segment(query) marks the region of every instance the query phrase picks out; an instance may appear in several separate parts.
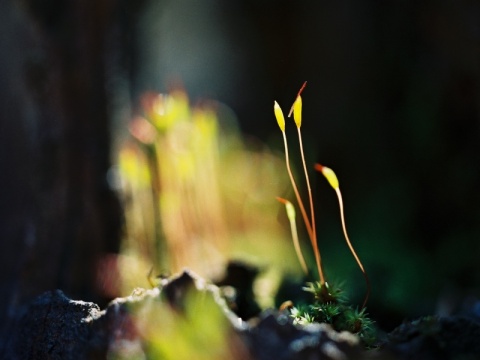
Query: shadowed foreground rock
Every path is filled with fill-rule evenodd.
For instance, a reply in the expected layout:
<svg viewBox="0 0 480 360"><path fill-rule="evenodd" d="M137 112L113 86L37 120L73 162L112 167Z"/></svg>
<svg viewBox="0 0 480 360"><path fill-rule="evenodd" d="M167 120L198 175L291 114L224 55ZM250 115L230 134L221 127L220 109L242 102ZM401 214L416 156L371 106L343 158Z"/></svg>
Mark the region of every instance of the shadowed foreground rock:
<svg viewBox="0 0 480 360"><path fill-rule="evenodd" d="M389 336L389 343L384 346L389 349L401 359L420 360L448 360L452 359L465 360L473 360L480 359L480 323L473 318L459 316L442 318L434 317L427 317L400 325Z"/></svg>
<svg viewBox="0 0 480 360"><path fill-rule="evenodd" d="M465 331L471 334L470 339L478 339L480 328L476 322L451 319L438 321L433 318L427 323L404 324L391 334L390 341L383 346L389 351L367 351L362 348L357 337L347 332L338 333L326 324L317 324L301 327L293 325L287 315L273 311L264 313L258 318L246 322L237 317L227 306L218 287L210 284L190 272L186 271L178 276L164 282L160 287L150 290L136 289L131 296L114 300L103 312L96 304L71 300L58 290L46 293L37 298L19 318L17 324L6 345L5 358L12 359L104 359L108 357L119 359L144 359L149 348L146 344L145 332L139 322L156 322L145 310L153 304L165 304L171 313L180 314L187 312L189 294L210 295L228 320L225 339L228 343L230 359L280 359L340 359L455 359L457 352L464 359L476 359L480 352L480 347L466 337L459 339L458 335ZM162 326L171 326L163 313L159 324L153 324L160 330ZM451 352L448 348L452 342L457 345ZM445 335L439 335L446 330Z"/></svg>
<svg viewBox="0 0 480 360"><path fill-rule="evenodd" d="M5 359L105 359L109 349L116 346L116 342L120 340L127 342L136 338L134 328L127 307L116 301L112 302L104 312L94 303L72 300L65 296L62 291L58 290L45 293L37 298L29 307L20 318L16 327L16 331L12 333L5 352Z"/></svg>

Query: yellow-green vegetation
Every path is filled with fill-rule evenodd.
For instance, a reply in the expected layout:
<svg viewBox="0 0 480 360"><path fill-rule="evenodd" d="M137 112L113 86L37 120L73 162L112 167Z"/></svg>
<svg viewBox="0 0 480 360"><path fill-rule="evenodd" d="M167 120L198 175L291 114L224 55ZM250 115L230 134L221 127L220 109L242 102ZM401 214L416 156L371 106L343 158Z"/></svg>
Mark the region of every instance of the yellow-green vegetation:
<svg viewBox="0 0 480 360"><path fill-rule="evenodd" d="M231 259L243 260L260 266L292 272L299 272L299 268L291 249L287 233L278 224L278 208L272 200L276 194L283 192L288 185L281 158L259 142L247 141L240 136L231 111L224 105L212 102L204 102L192 107L184 91L176 90L167 95L150 93L143 96L141 109L129 125L130 137L121 148L119 156L119 167L122 178L122 191L126 216L125 238L120 263L124 293L129 293L134 286L148 286L146 275L153 266L155 275L163 272L175 273L187 267L207 278L215 277L223 270L226 262Z"/></svg>
<svg viewBox="0 0 480 360"><path fill-rule="evenodd" d="M246 348L228 317L234 313L227 314L217 288L205 283L202 279L183 274L183 280L187 279L187 283L179 284L174 284L174 292L181 294L173 302L168 300L163 285L150 290L136 289L129 297L117 299L110 305L108 311L128 311L128 320L123 325L123 331L130 333L130 341L125 340L109 349L108 359L161 359L165 360L182 359L214 360L227 359L248 359L248 353ZM169 279L170 286L180 278Z"/></svg>
<svg viewBox="0 0 480 360"><path fill-rule="evenodd" d="M142 338L146 340L146 351L151 359L224 359L235 358L231 352L230 344L236 336L225 315L209 293L192 290L186 297L182 312L174 311L166 302L152 301L148 306L144 306L141 313L137 314L137 325L141 332Z"/></svg>

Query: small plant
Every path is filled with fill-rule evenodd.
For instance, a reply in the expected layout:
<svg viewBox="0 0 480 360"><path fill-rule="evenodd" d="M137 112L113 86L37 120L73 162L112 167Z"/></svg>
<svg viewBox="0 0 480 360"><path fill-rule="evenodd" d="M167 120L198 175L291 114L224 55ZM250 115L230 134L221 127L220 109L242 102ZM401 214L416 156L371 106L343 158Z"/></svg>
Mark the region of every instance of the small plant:
<svg viewBox="0 0 480 360"><path fill-rule="evenodd" d="M285 159L287 171L300 209L313 250L319 277L319 282L310 282L302 289L312 294L314 299L312 304L295 306L291 307L290 312L295 324L306 324L316 322L323 322L331 324L338 331L346 330L357 334L365 343L369 344L374 340L373 323L368 317L365 308L370 292L370 282L364 267L354 249L347 233L345 222L343 201L337 176L331 169L319 164L315 164L315 170L321 172L335 191L338 199L343 233L348 246L364 276L367 288L366 295L360 310L356 309L349 305L341 289L329 284L326 280L316 236L315 220L313 200L309 178L304 155L301 131L302 117L302 101L301 94L306 85L306 81L299 91L289 113L289 118L293 112L294 121L297 127L302 164L307 186L310 211L310 218L307 214L290 166L287 137L285 131L285 120L282 110L275 100L274 105L274 113L278 124L282 132L285 151ZM295 211L293 206L288 200L281 198L276 198L285 205L291 229L295 250L303 270L308 274L308 270L300 248L295 220Z"/></svg>
<svg viewBox="0 0 480 360"><path fill-rule="evenodd" d="M326 323L331 325L338 331L348 331L358 335L361 340L367 345L372 345L375 340L375 331L373 325L373 321L369 318L365 307L358 309L349 304L348 299L340 287L326 283L322 288L319 282L309 282L303 290L313 295L313 301L309 304L302 304L291 307L290 314L293 319L294 324L304 325L314 323Z"/></svg>

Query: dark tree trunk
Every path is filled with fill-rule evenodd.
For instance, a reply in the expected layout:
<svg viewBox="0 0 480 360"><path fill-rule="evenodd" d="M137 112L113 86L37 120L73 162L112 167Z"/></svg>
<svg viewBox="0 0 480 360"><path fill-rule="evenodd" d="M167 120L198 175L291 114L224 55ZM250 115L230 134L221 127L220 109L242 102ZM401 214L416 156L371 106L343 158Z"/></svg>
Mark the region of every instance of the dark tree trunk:
<svg viewBox="0 0 480 360"><path fill-rule="evenodd" d="M109 102L111 94L107 86L107 79L115 47L112 43L118 35L117 13L119 5L114 1L45 1L0 1L0 172L0 310L1 336L6 334L17 311L32 298L46 290L59 288L73 298L102 302L106 296L97 285L97 269L105 255L118 251L121 225L120 204L106 182L110 159Z"/></svg>

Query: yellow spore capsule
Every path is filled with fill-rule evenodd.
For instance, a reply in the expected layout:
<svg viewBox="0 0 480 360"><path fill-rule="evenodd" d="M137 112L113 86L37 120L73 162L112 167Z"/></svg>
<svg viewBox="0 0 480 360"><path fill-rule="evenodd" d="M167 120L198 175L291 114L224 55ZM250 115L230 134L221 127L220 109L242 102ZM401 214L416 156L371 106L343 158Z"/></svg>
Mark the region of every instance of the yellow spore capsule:
<svg viewBox="0 0 480 360"><path fill-rule="evenodd" d="M302 119L302 99L300 95L298 95L293 105L293 112L294 120L296 124L297 128L299 128L301 127Z"/></svg>
<svg viewBox="0 0 480 360"><path fill-rule="evenodd" d="M316 170L321 172L327 180L334 190L335 189L339 188L339 182L337 177L333 170L320 164L315 164L315 168Z"/></svg>
<svg viewBox="0 0 480 360"><path fill-rule="evenodd" d="M286 131L285 130L285 120L282 109L280 107L276 101L274 101L274 113L278 124L282 132Z"/></svg>

